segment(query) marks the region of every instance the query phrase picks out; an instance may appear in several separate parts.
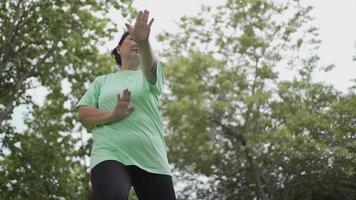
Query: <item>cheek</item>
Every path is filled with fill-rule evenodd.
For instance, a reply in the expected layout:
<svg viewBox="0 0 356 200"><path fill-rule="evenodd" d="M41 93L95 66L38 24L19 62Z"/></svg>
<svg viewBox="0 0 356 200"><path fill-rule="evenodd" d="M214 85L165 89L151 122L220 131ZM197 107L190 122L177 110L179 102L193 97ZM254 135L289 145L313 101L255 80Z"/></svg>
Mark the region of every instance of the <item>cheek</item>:
<svg viewBox="0 0 356 200"><path fill-rule="evenodd" d="M130 52L129 48L123 46L123 47L120 48L121 55L122 54L126 54Z"/></svg>

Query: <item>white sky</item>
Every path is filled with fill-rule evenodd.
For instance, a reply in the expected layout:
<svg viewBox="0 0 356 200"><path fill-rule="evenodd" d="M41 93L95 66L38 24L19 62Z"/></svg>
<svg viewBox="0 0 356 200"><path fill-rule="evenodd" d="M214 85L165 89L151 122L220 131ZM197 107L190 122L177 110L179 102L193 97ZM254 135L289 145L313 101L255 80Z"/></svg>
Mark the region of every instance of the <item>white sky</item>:
<svg viewBox="0 0 356 200"><path fill-rule="evenodd" d="M320 36L322 43L320 50L321 62L325 64L335 64L336 68L330 72L324 73L318 72L313 79L316 81L321 81L332 84L338 89L344 92L353 84L351 80L356 78L356 62L352 61L352 57L356 54L356 0L303 0L316 8L311 13L315 18L314 23L319 29ZM164 30L171 32L177 31L177 23L182 15L195 15L199 10L199 5L204 4L214 6L223 4L224 0L156 0L152 1L146 0L133 0L134 7L138 9L149 9L150 15L156 19L152 26L151 35L150 39L154 50L158 50L161 46L156 40L156 36ZM124 27L125 20L120 17L120 13L112 13L112 17L117 23L119 28L117 36L112 41L108 41L104 48L108 51L116 45ZM20 129L23 129L22 114L27 109L21 108L16 108L14 115L13 124ZM34 99L41 104L45 99L45 90L43 88L33 92ZM280 74L281 78L290 76L287 74Z"/></svg>
<svg viewBox="0 0 356 200"><path fill-rule="evenodd" d="M356 62L351 60L354 54L356 57L356 0L311 0L311 5L315 6L313 13L315 17L315 25L320 28L320 34L322 41L320 52L322 62L335 64L336 68L332 71L328 73L323 73L316 76L314 80L330 82L337 88L343 91L346 91L348 87L353 86L351 79L356 79Z"/></svg>

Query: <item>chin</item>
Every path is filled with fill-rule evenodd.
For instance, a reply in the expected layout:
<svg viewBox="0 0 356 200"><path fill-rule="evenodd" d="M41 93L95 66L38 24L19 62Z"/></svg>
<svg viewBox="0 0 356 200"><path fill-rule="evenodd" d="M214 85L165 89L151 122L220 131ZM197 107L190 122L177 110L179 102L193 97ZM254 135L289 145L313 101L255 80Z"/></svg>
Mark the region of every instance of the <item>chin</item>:
<svg viewBox="0 0 356 200"><path fill-rule="evenodd" d="M139 57L140 54L137 52L132 52L131 54L131 58L132 57L134 58Z"/></svg>

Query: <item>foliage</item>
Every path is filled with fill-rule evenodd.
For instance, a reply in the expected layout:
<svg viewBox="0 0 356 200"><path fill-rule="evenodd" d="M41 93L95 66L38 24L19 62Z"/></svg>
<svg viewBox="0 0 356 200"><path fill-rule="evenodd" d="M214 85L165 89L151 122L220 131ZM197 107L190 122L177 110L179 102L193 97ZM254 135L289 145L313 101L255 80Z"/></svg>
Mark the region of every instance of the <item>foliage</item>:
<svg viewBox="0 0 356 200"><path fill-rule="evenodd" d="M245 0L239 1L228 0L225 5L215 8L203 7L197 16L181 18L179 25L181 31L177 33L163 33L157 38L165 44L162 53L165 60L168 89L164 97L163 112L170 134L167 142L169 149L169 158L183 178L195 175L207 178L205 187L201 187L200 181L190 181L179 194L180 199L352 199L356 196L354 183L355 177L355 130L352 114L356 108L353 102L354 94L342 94L330 86L320 83L313 83L312 75L315 70L325 70L330 68L319 66L319 56L314 53L321 41L317 38L317 28L310 26L310 7L303 7L299 1L280 2L276 1ZM286 66L296 72L294 80L283 82L277 71ZM343 109L343 104L347 104L348 111Z"/></svg>
<svg viewBox="0 0 356 200"><path fill-rule="evenodd" d="M101 54L98 48L103 42L112 37L112 33L116 31L116 26L108 17L109 10L113 7L124 16L131 17L133 12L130 1L98 1L94 0L74 1L51 1L47 0L31 1L12 1L6 0L0 2L0 28L1 32L0 43L0 139L0 199L7 199L86 199L90 198L89 176L84 157L89 154L90 144L83 141L80 134L85 130L77 124L75 110L71 109L91 81L98 75L112 71L114 64L114 60L110 58L109 53ZM25 130L20 132L10 125L13 109L19 106L27 107L28 112L25 116ZM42 96L46 100L42 103L34 102L32 91L37 88L43 88L48 92Z"/></svg>

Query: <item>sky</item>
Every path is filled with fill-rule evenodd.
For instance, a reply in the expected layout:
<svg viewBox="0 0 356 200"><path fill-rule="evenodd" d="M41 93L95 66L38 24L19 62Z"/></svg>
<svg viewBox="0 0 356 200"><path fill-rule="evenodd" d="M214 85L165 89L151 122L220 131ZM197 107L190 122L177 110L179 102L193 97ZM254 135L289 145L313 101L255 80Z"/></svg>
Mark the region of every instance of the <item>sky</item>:
<svg viewBox="0 0 356 200"><path fill-rule="evenodd" d="M320 37L322 41L319 53L322 63L327 64L335 64L335 69L330 72L325 73L319 72L314 75L314 81L323 82L334 85L339 90L346 92L348 88L354 85L351 80L356 78L356 62L352 61L352 57L356 55L356 0L303 0L304 4L306 2L314 7L312 14L315 18L313 23L319 28ZM215 6L223 4L224 0L156 0L152 1L146 0L133 0L133 6L139 10L146 9L150 10L150 16L155 18L151 32L150 41L154 50L160 49L160 44L156 41L156 36L165 30L171 32L177 31L177 23L182 15L194 16L199 10L201 4ZM104 51L112 49L116 44L123 31L126 20L120 17L120 13L111 13L112 18L119 28L117 36L112 41L108 41L104 47ZM23 129L22 114L27 109L21 108L16 108L13 115L13 123L19 130ZM45 99L46 90L42 88L30 91L36 101L41 105ZM288 77L288 74L281 73L279 77Z"/></svg>
<svg viewBox="0 0 356 200"><path fill-rule="evenodd" d="M356 79L356 62L352 61L352 57L356 55L356 0L311 0L311 4L315 7L314 11L312 12L315 17L315 25L320 28L320 34L322 41L320 52L321 60L326 63L331 63L336 65L336 68L332 71L328 73L322 73L314 78L317 80L332 83L336 88L347 92L347 88L353 85L352 81L350 79Z"/></svg>

